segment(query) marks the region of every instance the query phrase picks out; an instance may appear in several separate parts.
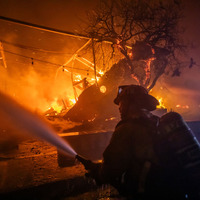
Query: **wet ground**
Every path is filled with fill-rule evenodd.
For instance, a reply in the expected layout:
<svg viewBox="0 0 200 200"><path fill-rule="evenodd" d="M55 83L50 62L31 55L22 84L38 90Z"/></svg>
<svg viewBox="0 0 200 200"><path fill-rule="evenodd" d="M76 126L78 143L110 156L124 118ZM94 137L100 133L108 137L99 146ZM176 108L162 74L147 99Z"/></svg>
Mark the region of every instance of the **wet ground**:
<svg viewBox="0 0 200 200"><path fill-rule="evenodd" d="M96 199L121 199L113 187L108 186L104 187L97 187L93 180L90 180L84 177L86 171L82 165L73 159L69 159L69 166L65 167L59 167L58 160L57 149L45 142L32 139L23 141L16 146L6 151L0 153L0 199L15 199L19 198L28 199L68 199L72 200L79 199L85 199L89 200Z"/></svg>
<svg viewBox="0 0 200 200"><path fill-rule="evenodd" d="M47 200L55 199L56 200L95 200L123 200L123 198L119 196L116 190L110 186L102 187L97 187L93 180L85 179L85 170L83 166L74 159L68 158L67 159L65 167L61 167L58 162L58 152L56 148L48 143L31 138L18 142L14 139L4 142L1 136L0 141L0 199L14 199ZM199 128L200 122L190 122L190 126L194 131L198 140L200 135ZM92 139L91 142L97 144Z"/></svg>
<svg viewBox="0 0 200 200"><path fill-rule="evenodd" d="M44 141L38 140L28 135L23 135L21 139L21 130L11 126L5 127L1 123L0 130L0 199L19 199L57 199L55 200L64 199L118 199L118 195L114 189L108 186L105 188L97 187L93 180L85 179L85 170L82 164L78 163L73 157L67 157L63 167L60 162L60 153L58 153L57 148ZM93 137L93 134L90 134L89 138L80 136L78 140L72 136L70 138L75 147L83 153L82 151L85 151L86 155L90 155L90 152L96 152L94 149L98 148L98 154L100 154L105 148L108 139L107 135L102 137ZM88 126L80 127L74 123L70 124L58 121L52 121L53 127L58 134L69 133L62 130L72 127L77 127L79 131L88 128ZM93 131L96 126L92 126L89 128ZM89 141L91 145L87 145ZM102 138L103 141L99 140Z"/></svg>

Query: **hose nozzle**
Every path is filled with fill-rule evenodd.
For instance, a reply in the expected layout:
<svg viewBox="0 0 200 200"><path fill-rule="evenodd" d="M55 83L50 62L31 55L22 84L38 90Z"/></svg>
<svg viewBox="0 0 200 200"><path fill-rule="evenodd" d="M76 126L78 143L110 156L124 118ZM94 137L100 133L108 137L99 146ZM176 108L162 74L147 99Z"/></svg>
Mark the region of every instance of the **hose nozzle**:
<svg viewBox="0 0 200 200"><path fill-rule="evenodd" d="M79 155L76 155L75 158L83 164L86 170L89 170L91 168L92 162L92 161L85 158Z"/></svg>

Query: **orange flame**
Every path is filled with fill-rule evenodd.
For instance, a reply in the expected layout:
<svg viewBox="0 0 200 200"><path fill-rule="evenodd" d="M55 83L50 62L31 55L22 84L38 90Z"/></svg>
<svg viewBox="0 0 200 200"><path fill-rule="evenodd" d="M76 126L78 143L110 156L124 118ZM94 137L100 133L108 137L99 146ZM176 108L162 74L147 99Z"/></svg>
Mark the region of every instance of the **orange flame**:
<svg viewBox="0 0 200 200"><path fill-rule="evenodd" d="M166 107L163 102L163 98L158 96L156 97L159 102L159 106L158 104L157 108L161 108L165 109Z"/></svg>
<svg viewBox="0 0 200 200"><path fill-rule="evenodd" d="M189 109L189 106L187 105L183 105L177 104L176 107L177 108Z"/></svg>
<svg viewBox="0 0 200 200"><path fill-rule="evenodd" d="M146 61L146 66L145 70L146 76L144 83L144 85L149 78L150 78L151 74L151 62L156 59L153 57L149 59Z"/></svg>
<svg viewBox="0 0 200 200"><path fill-rule="evenodd" d="M51 104L51 106L57 113L61 113L61 112L63 108L63 106L60 106L57 102L57 100L55 101Z"/></svg>

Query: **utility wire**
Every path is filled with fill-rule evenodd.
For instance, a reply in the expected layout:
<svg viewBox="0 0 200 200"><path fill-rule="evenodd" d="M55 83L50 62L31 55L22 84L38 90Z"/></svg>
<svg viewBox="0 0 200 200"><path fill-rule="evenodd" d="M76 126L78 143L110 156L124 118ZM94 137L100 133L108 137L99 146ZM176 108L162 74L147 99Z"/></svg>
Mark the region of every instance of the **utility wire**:
<svg viewBox="0 0 200 200"><path fill-rule="evenodd" d="M55 51L45 50L34 47L23 45L10 42L0 39L0 42L10 45L25 49L30 50L32 50L42 52L52 53L56 54L60 54L71 55L71 53L59 52Z"/></svg>
<svg viewBox="0 0 200 200"><path fill-rule="evenodd" d="M86 71L88 72L89 70L78 68L71 67L62 65L61 64L53 63L51 62L38 59L28 56L23 55L9 51L5 50L3 51L14 55L20 56L25 58L34 60L45 63L52 65L65 67L66 68L79 70Z"/></svg>
<svg viewBox="0 0 200 200"><path fill-rule="evenodd" d="M29 27L40 30L45 31L46 31L58 34L65 35L78 38L85 39L90 39L90 38L84 35L78 34L73 33L65 31L52 28L44 26L31 23L22 21L20 20L15 19L2 16L0 16L0 20L8 21L12 23L23 25L27 27Z"/></svg>
<svg viewBox="0 0 200 200"><path fill-rule="evenodd" d="M77 38L82 39L91 39L91 37L88 37L88 36L76 33L69 32L61 30L48 27L44 26L31 23L22 21L20 20L15 19L2 16L0 16L0 20L6 21L10 21L9 22L25 26L31 28L33 28L38 30L45 31L58 34L63 35L64 35ZM104 41L101 42L104 42L109 44L113 44L113 42L104 40ZM95 37L96 38L92 38L96 41L96 40L98 41L102 41L101 40L101 38ZM131 47L127 45L126 47L128 48L132 48Z"/></svg>

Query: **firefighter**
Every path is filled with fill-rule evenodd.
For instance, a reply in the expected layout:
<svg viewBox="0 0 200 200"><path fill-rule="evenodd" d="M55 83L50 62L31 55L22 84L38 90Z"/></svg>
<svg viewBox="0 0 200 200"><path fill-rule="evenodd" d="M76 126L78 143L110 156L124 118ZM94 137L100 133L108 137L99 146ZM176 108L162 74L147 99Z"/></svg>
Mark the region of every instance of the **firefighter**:
<svg viewBox="0 0 200 200"><path fill-rule="evenodd" d="M165 199L170 200L174 199L179 200L185 199L185 194L180 190L178 185L173 179L175 175L174 172L168 171L161 166L157 155L155 152L154 145L157 132L157 125L159 122L159 118L151 113L159 103L156 98L148 94L146 89L137 85L125 85L119 87L118 94L114 101L119 107L119 111L121 116L121 120L117 125L113 134L110 142L103 154L103 160L102 164L96 164L90 161L84 164L86 169L88 171L87 176L94 178L98 184L109 183L117 189L120 195L124 196L128 199L147 199L151 198L156 199Z"/></svg>

